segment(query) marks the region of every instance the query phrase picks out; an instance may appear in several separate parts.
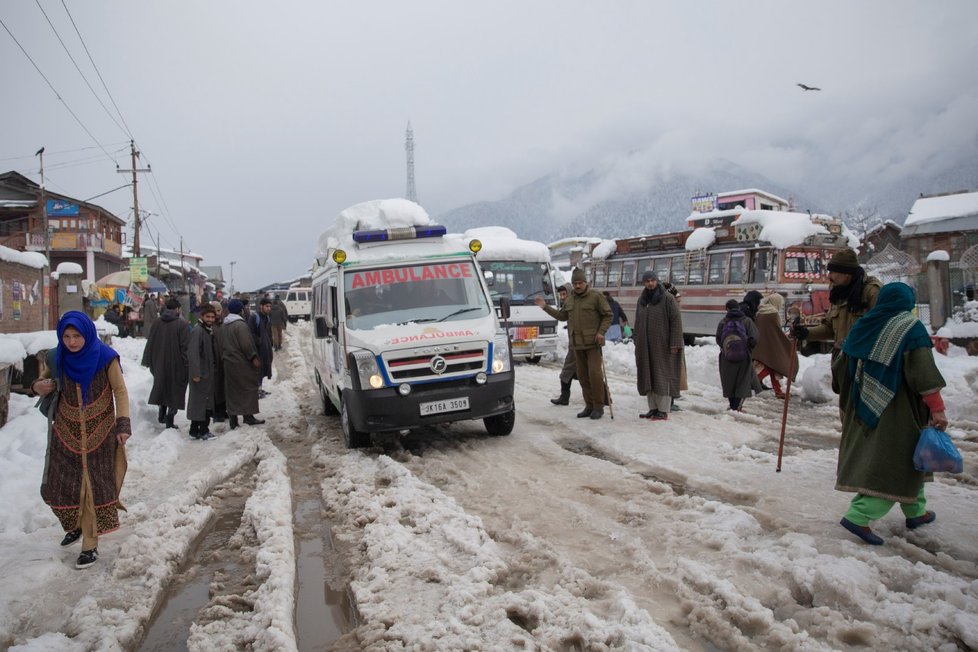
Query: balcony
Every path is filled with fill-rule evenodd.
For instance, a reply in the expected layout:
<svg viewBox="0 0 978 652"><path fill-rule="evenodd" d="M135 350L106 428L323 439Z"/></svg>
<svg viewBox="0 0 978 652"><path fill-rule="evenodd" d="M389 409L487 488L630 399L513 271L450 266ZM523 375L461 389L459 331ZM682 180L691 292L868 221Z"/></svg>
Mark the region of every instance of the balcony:
<svg viewBox="0 0 978 652"><path fill-rule="evenodd" d="M118 258L122 257L122 245L102 235L78 232L56 231L51 234L50 241L50 248L52 252L61 251L72 251L83 252L90 251L104 253ZM11 236L4 240L5 247L20 248L16 245L23 245L25 250L43 252L45 251L45 242L43 233L26 233L15 236Z"/></svg>

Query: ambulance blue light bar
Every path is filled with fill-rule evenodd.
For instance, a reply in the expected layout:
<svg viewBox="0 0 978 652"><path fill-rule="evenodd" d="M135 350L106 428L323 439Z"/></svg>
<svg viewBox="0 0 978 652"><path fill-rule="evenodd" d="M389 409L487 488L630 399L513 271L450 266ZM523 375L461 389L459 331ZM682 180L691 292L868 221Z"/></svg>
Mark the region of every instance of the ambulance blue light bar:
<svg viewBox="0 0 978 652"><path fill-rule="evenodd" d="M440 237L444 236L447 232L446 226L438 225L430 225L426 226L418 226L400 227L375 230L357 231L353 232L353 241L360 243L365 243Z"/></svg>

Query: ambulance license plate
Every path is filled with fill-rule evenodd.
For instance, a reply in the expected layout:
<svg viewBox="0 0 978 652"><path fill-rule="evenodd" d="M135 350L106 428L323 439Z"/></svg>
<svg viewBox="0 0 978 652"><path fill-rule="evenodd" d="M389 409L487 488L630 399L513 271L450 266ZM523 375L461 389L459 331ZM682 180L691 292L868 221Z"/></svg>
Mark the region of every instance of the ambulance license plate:
<svg viewBox="0 0 978 652"><path fill-rule="evenodd" d="M469 409L469 397L460 397L451 399L421 403L420 406L420 416L426 416L441 413L451 412L465 410Z"/></svg>

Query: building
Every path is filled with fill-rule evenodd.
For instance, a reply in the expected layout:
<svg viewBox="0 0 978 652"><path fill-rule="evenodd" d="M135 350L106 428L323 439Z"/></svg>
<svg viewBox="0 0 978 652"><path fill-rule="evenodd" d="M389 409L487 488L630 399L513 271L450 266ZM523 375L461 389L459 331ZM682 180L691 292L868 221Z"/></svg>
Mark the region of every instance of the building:
<svg viewBox="0 0 978 652"><path fill-rule="evenodd" d="M921 195L914 203L904 224L901 236L902 249L920 263L922 270L929 255L934 251L943 250L949 254L950 284L957 301L966 296L967 286L971 284L972 294L978 269L974 263L978 249L978 192L960 191L933 195Z"/></svg>
<svg viewBox="0 0 978 652"><path fill-rule="evenodd" d="M874 256L887 249L891 245L897 249L901 249L901 242L902 226L891 220L887 220L874 226L865 232L861 239L861 245L858 251L858 258L861 263L865 263Z"/></svg>
<svg viewBox="0 0 978 652"><path fill-rule="evenodd" d="M123 259L126 222L100 206L45 190L47 221L50 234L50 269L56 269L61 262L77 263L83 268L85 280L94 281L108 274L128 267L128 261ZM0 174L0 245L20 251L45 252L45 208L42 204L40 186L21 174L12 171Z"/></svg>
<svg viewBox="0 0 978 652"><path fill-rule="evenodd" d="M209 288L205 287L209 280L209 275L201 269L202 255L189 251L183 251L145 246L140 246L140 256L147 258L147 272L162 282L171 294L179 295L185 293L201 297ZM214 289L209 290L213 295Z"/></svg>

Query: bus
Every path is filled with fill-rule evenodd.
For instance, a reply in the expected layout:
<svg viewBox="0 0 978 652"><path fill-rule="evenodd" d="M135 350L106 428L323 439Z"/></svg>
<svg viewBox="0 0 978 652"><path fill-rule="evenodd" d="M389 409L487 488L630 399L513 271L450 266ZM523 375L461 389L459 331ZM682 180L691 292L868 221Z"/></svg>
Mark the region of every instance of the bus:
<svg viewBox="0 0 978 652"><path fill-rule="evenodd" d="M494 305L498 308L503 298L509 298L510 316L506 323L511 339L512 358L536 364L545 356L555 361L557 353L557 320L535 305L535 297L542 297L550 306L557 307L553 269L550 262L550 251L544 243L519 239L513 231L504 227L482 227L467 230L463 236L467 239L478 239L483 245L476 255L486 279Z"/></svg>
<svg viewBox="0 0 978 652"><path fill-rule="evenodd" d="M661 282L670 282L679 289L685 341L690 345L697 336L715 336L716 328L725 311L725 303L732 298L740 300L752 289L765 294L777 291L785 297L784 322L798 318L805 325L817 325L829 307L829 286L826 266L832 255L841 248L858 248L858 239L835 217L786 210L752 209L738 206L692 214L688 220L689 230L619 239L610 246L598 245L585 265L589 282L596 291L608 291L619 300L633 324L635 306L643 290L641 278L646 270L654 270Z"/></svg>

